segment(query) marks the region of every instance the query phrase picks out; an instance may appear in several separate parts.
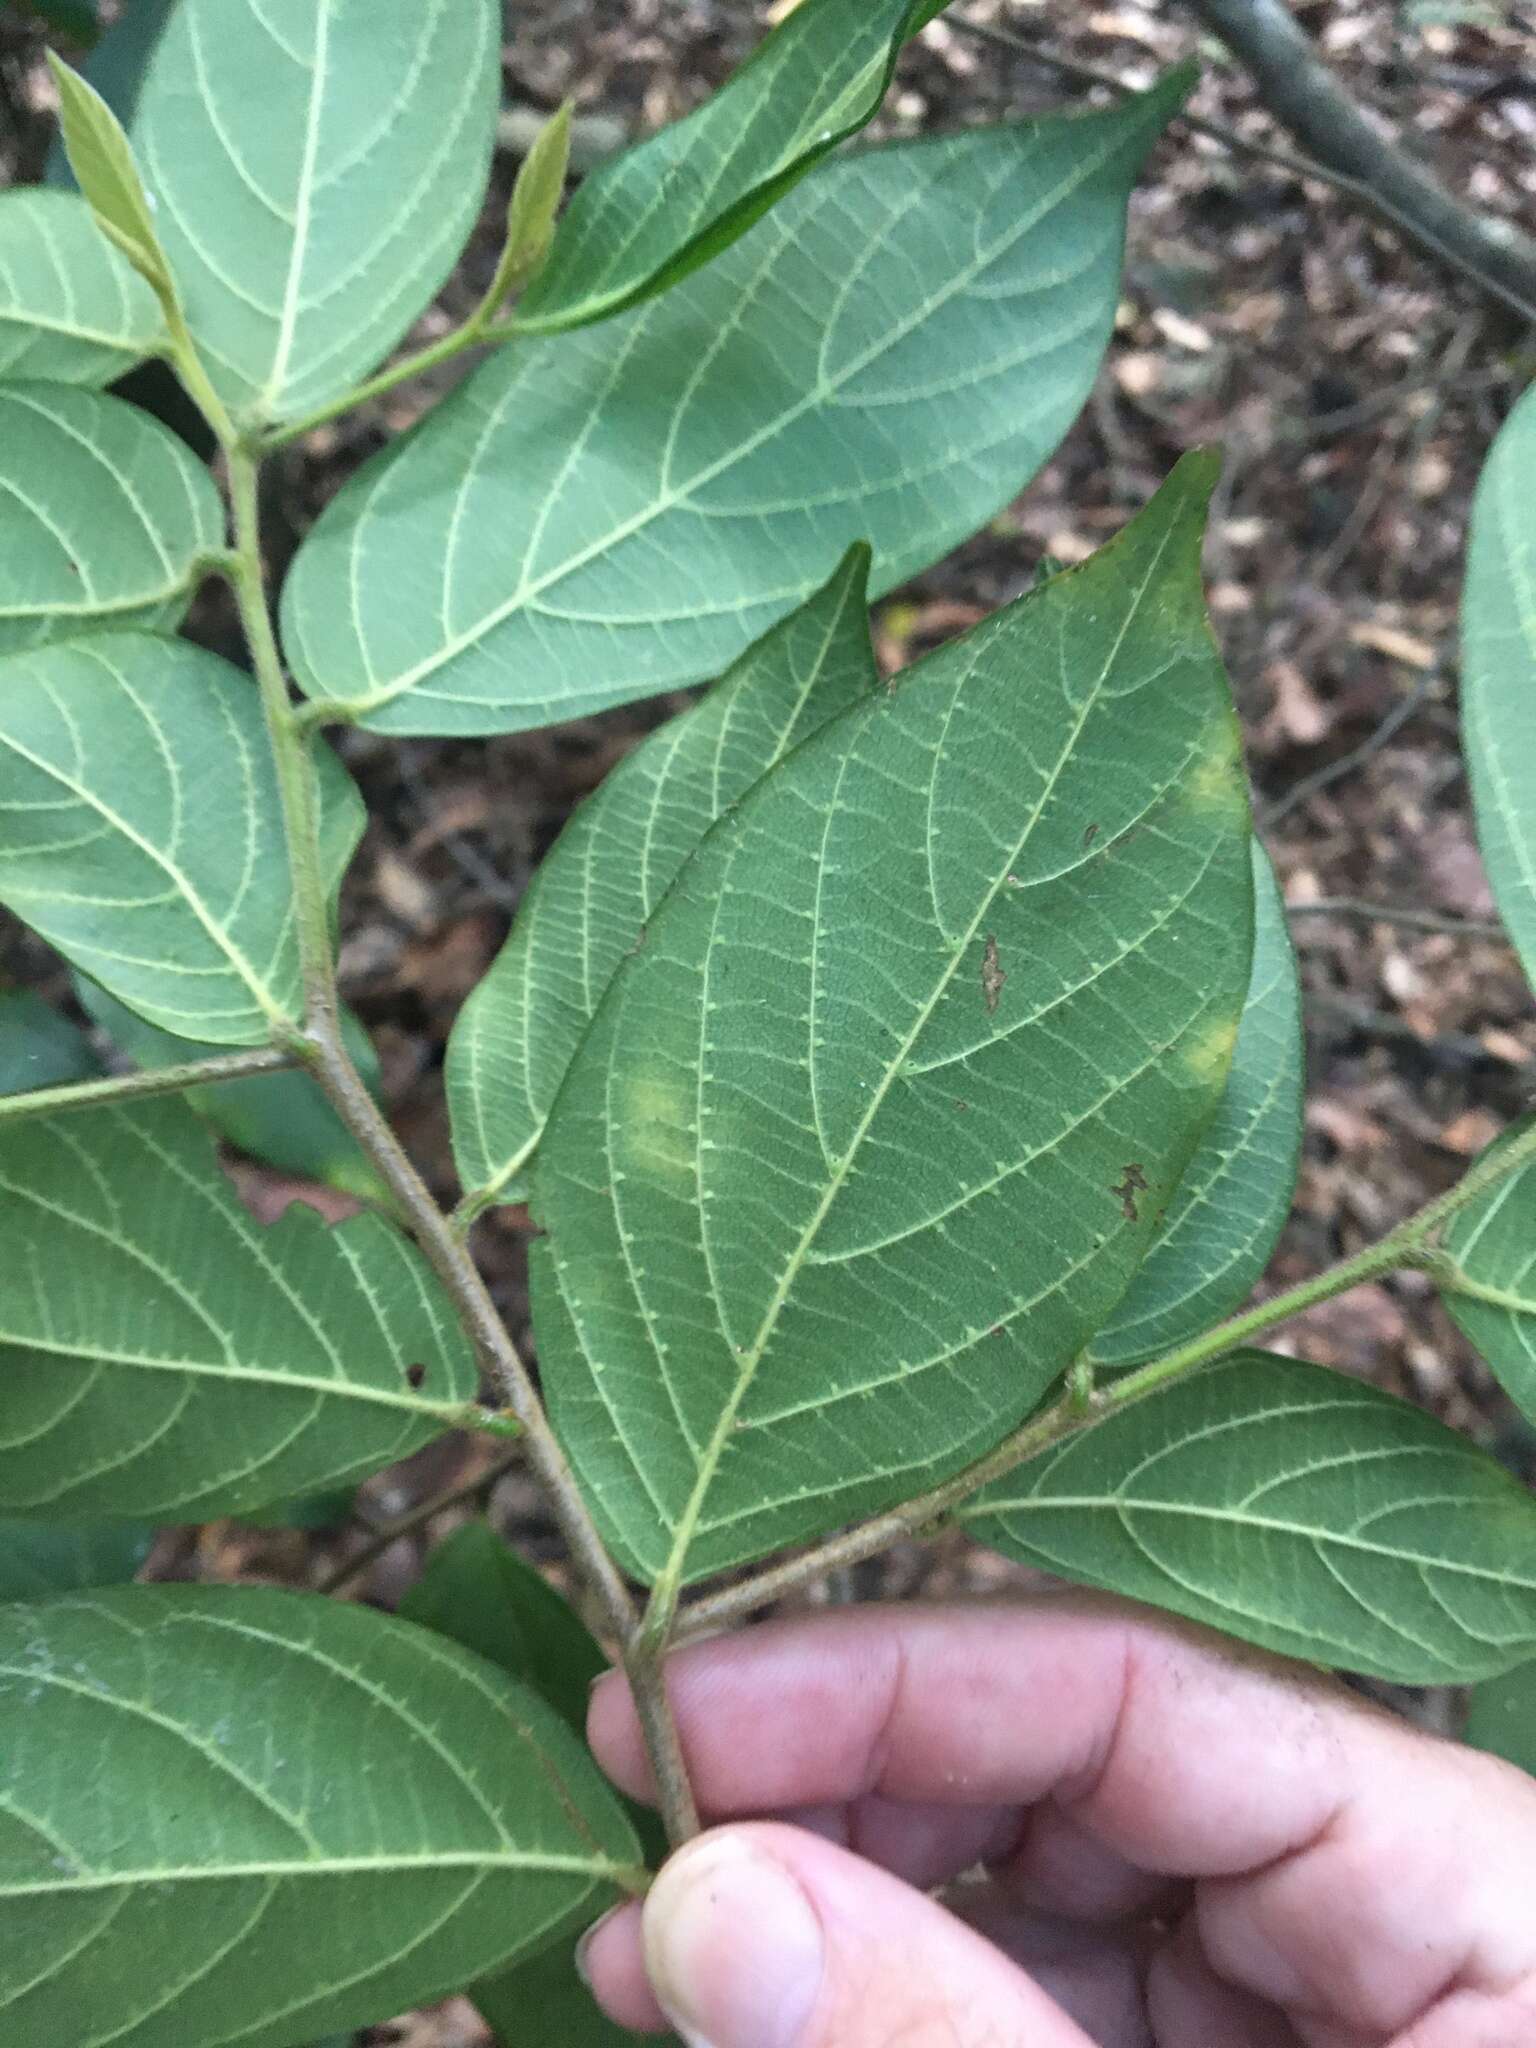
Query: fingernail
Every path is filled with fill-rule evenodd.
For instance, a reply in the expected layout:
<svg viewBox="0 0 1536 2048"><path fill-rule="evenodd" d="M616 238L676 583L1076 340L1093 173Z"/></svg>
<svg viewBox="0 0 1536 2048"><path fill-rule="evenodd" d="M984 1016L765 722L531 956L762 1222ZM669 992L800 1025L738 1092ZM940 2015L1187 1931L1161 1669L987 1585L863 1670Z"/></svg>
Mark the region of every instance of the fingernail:
<svg viewBox="0 0 1536 2048"><path fill-rule="evenodd" d="M600 1932L615 1918L627 1909L627 1902L609 1910L579 1938L574 1951L574 1967L583 1984L591 1990L591 1977L587 1960L590 1949Z"/></svg>
<svg viewBox="0 0 1536 2048"><path fill-rule="evenodd" d="M800 1885L778 1861L740 1837L724 1832L680 1853L662 1871L646 1900L643 1921L647 1966L658 1999L689 2048L797 2048L819 1992L825 1960L821 1925Z"/></svg>

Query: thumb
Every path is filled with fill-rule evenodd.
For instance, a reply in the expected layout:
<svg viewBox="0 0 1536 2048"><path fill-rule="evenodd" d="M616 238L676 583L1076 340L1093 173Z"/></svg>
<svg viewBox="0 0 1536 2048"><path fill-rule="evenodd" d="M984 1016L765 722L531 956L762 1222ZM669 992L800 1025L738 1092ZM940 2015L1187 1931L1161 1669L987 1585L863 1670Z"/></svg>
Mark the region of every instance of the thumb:
<svg viewBox="0 0 1536 2048"><path fill-rule="evenodd" d="M663 1869L645 1903L643 1926L646 1965L657 1998L689 2048L884 2048L897 2039L911 2048L968 2048L968 2043L1027 2042L1030 2048L1092 2048L1087 2038L1023 1972L932 1900L846 1851L789 1826L762 1824L717 1830L680 1851Z"/></svg>

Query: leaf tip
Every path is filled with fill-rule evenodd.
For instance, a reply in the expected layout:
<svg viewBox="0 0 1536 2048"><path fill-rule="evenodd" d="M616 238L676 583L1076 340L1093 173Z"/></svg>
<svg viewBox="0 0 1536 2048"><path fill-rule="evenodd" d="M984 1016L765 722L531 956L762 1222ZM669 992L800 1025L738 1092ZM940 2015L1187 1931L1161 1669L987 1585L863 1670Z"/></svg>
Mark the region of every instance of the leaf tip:
<svg viewBox="0 0 1536 2048"><path fill-rule="evenodd" d="M1198 58L1190 56L1163 73L1145 92L1144 99L1162 112L1165 121L1172 119L1183 109L1200 80L1201 68Z"/></svg>
<svg viewBox="0 0 1536 2048"><path fill-rule="evenodd" d="M1199 445L1180 456L1164 483L1159 494L1176 486L1203 511L1208 504L1220 476L1223 464L1223 452L1217 445Z"/></svg>
<svg viewBox="0 0 1536 2048"><path fill-rule="evenodd" d="M851 543L845 551L831 580L835 582L846 582L859 588L867 600L869 595L869 584L873 567L874 551L869 540L861 539Z"/></svg>

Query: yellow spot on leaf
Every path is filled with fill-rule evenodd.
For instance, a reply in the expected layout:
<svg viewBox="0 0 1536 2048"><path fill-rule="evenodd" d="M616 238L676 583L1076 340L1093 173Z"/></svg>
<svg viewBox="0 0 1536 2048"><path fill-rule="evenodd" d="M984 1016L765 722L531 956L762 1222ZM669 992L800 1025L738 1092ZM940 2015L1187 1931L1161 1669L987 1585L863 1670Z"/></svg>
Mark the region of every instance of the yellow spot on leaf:
<svg viewBox="0 0 1536 2048"><path fill-rule="evenodd" d="M634 1165L666 1178L686 1178L694 1172L690 1098L680 1082L672 1077L641 1072L626 1077L622 1085L623 1117L618 1128L628 1130L627 1154Z"/></svg>
<svg viewBox="0 0 1536 2048"><path fill-rule="evenodd" d="M1246 810L1248 798L1235 729L1230 721L1223 719L1212 733L1206 747L1191 769L1185 785L1187 797L1193 807L1202 810L1219 809L1237 812Z"/></svg>
<svg viewBox="0 0 1536 2048"><path fill-rule="evenodd" d="M1187 1068L1202 1084L1217 1085L1224 1081L1229 1070L1238 1035L1239 1021L1236 1017L1211 1023L1189 1040L1182 1051Z"/></svg>

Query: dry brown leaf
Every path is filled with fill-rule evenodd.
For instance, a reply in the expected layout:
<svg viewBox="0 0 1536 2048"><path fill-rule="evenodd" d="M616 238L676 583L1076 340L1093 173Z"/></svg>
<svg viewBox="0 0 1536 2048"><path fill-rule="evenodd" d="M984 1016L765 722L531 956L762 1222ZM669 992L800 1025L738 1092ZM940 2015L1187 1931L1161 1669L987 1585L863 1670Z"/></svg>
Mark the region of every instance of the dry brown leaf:
<svg viewBox="0 0 1536 2048"><path fill-rule="evenodd" d="M1499 1119L1486 1109L1468 1109L1448 1123L1441 1132L1439 1141L1444 1148L1460 1156L1469 1158L1481 1152L1496 1138L1503 1127Z"/></svg>
<svg viewBox="0 0 1536 2048"><path fill-rule="evenodd" d="M1150 350L1127 350L1113 358L1113 372L1116 382L1127 395L1138 398L1146 396L1158 388L1162 380L1163 366L1161 358Z"/></svg>
<svg viewBox="0 0 1536 2048"><path fill-rule="evenodd" d="M435 894L429 882L391 847L385 847L378 854L374 869L374 881L379 898L392 915L414 932L427 931L437 919Z"/></svg>
<svg viewBox="0 0 1536 2048"><path fill-rule="evenodd" d="M1275 692L1273 719L1288 738L1297 745L1315 745L1326 736L1330 726L1328 711L1298 666L1289 660L1281 659L1271 663L1265 670L1265 677Z"/></svg>
<svg viewBox="0 0 1536 2048"><path fill-rule="evenodd" d="M1491 1056L1517 1066L1529 1064L1533 1058L1532 1049L1516 1034L1498 1027L1491 1027L1480 1034L1480 1041Z"/></svg>
<svg viewBox="0 0 1536 2048"><path fill-rule="evenodd" d="M1207 353L1215 346L1210 332L1196 322L1170 308L1159 307L1152 310L1150 317L1152 323L1164 337L1175 345L1193 353Z"/></svg>
<svg viewBox="0 0 1536 2048"><path fill-rule="evenodd" d="M1351 623L1348 629L1348 637L1353 644L1373 650L1420 670L1427 670L1435 664L1436 650L1432 644L1420 637L1388 624L1370 620Z"/></svg>
<svg viewBox="0 0 1536 2048"><path fill-rule="evenodd" d="M1379 1122L1357 1110L1339 1097L1318 1097L1308 1102L1305 1111L1306 1128L1319 1132L1333 1143L1341 1153L1350 1154L1379 1150L1386 1141L1386 1132Z"/></svg>

